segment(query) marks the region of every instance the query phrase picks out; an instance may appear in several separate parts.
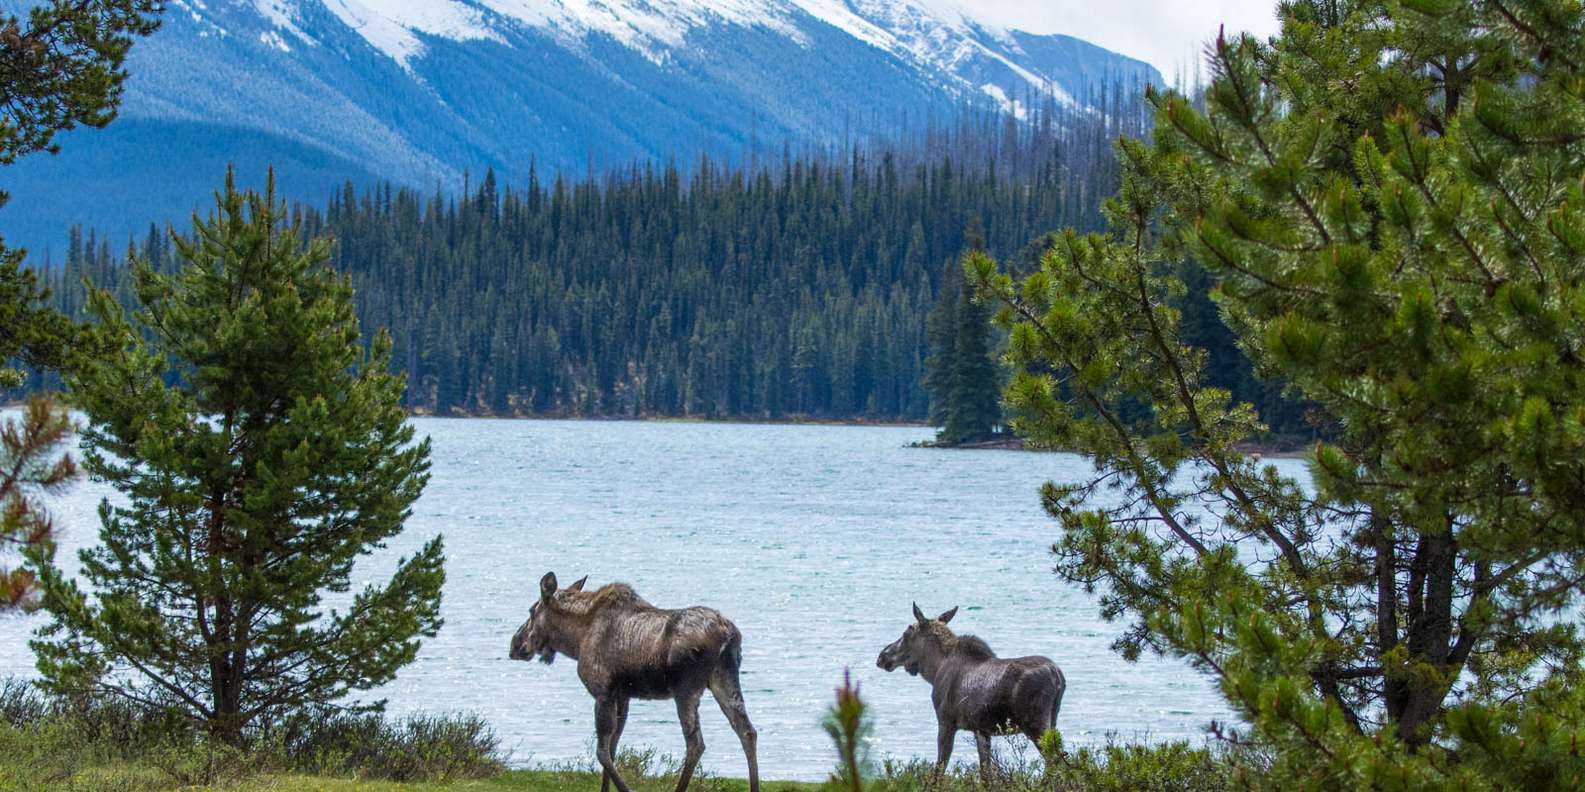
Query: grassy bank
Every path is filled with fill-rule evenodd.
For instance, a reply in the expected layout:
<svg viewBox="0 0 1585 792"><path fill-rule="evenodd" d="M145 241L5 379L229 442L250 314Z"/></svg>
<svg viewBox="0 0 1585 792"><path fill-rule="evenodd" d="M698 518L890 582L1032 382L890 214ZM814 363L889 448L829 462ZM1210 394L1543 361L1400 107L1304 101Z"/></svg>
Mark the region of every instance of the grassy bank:
<svg viewBox="0 0 1585 792"><path fill-rule="evenodd" d="M507 771L494 778L461 782L405 784L401 783L331 779L312 777L278 777L258 779L236 788L239 792L398 792L545 792L587 792L598 788L601 779L598 774L537 770ZM701 792L747 792L748 784L745 779L695 778L689 789ZM675 778L644 778L634 783L637 792L671 792L675 786ZM761 784L763 792L803 792L820 789L820 784L788 782L766 782Z"/></svg>
<svg viewBox="0 0 1585 792"><path fill-rule="evenodd" d="M23 680L0 680L0 790L72 790L76 792L150 792L173 789L205 789L247 792L446 790L569 792L597 789L600 781L591 759L583 763L511 770L495 735L481 719L466 715L424 715L395 718L375 713L320 709L275 716L250 729L242 746L231 746L210 737L199 724L172 709L145 706L102 695L51 696ZM618 759L622 773L641 792L675 789L677 761L653 752L624 751ZM690 788L706 792L747 791L747 781L696 775ZM812 789L820 785L785 782L764 783L765 792L789 792Z"/></svg>
<svg viewBox="0 0 1585 792"><path fill-rule="evenodd" d="M50 697L24 681L0 679L0 790L71 790L75 792L151 792L174 789L204 789L231 792L415 792L449 790L487 792L587 792L600 786L592 758L573 764L514 770L487 723L469 715L426 715L391 718L378 713L320 709L278 715L250 729L242 746L234 747L211 738L197 723L171 708L154 708L104 696ZM970 762L959 764L939 779L928 761L861 763L865 792L1214 792L1233 787L1222 752L1178 743L1154 745L1116 744L1065 752L1054 732L1037 747L1019 738L996 745L999 758L993 782L986 786ZM666 792L676 788L678 761L654 751L625 750L617 759L623 774L638 792ZM764 792L853 792L850 785L835 781L812 783L766 779ZM697 774L689 789L698 792L747 792L747 781ZM802 765L814 775L836 768L836 751L810 754ZM861 707L852 733L863 732Z"/></svg>
<svg viewBox="0 0 1585 792"><path fill-rule="evenodd" d="M504 770L483 778L402 781L342 776L281 773L251 773L224 775L195 784L172 777L166 770L141 763L104 765L79 769L69 774L36 774L37 768L12 768L0 754L0 790L71 790L75 792L134 792L179 789L200 789L218 792L588 792L599 788L600 774L584 770ZM1111 766L1082 761L1051 774L1027 768L1001 772L989 786L984 784L972 767L961 766L944 778L933 780L928 764L919 762L881 769L866 779L865 792L1217 792L1234 788L1224 771L1197 752L1179 752L1170 748L1163 756L1140 753ZM840 781L802 782L763 780L763 792L848 792L852 788ZM747 780L696 774L689 788L691 792L749 792ZM645 774L631 772L626 776L636 792L672 792L677 778L672 773Z"/></svg>
<svg viewBox="0 0 1585 792"><path fill-rule="evenodd" d="M378 760L366 768L344 763L320 772L293 770L291 761L269 751L240 756L208 755L205 744L147 746L131 756L104 742L62 744L59 733L0 725L0 790L70 790L74 792L155 792L159 790L200 789L218 792L589 792L599 788L600 776L588 766L532 769L476 768L459 775L437 765L424 766L407 778L388 778L391 762ZM936 778L930 762L885 763L868 769L863 792L1220 792L1237 787L1216 753L1178 743L1152 746L1118 745L1067 754L1053 763L998 745L1003 762L989 786L981 781L976 767L961 763L943 778ZM677 783L675 762L626 752L619 758L625 776L637 792L671 792ZM840 781L798 782L769 779L762 783L763 792L851 792L852 787ZM748 792L747 780L700 774L689 787L695 792ZM809 756L809 765L816 769L833 765L827 756Z"/></svg>
<svg viewBox="0 0 1585 792"><path fill-rule="evenodd" d="M108 737L88 738L81 726L55 723L40 728L0 726L0 790L72 790L76 792L148 792L177 789L201 789L231 792L524 792L584 792L598 788L601 776L587 768L506 769L498 764L448 768L430 761L414 763L405 771L391 772L398 763L365 750L360 758L345 748L319 757L291 756L267 747L232 754L201 742L159 742L127 750ZM676 788L675 765L669 761L654 761L647 755L625 753L621 758L624 775L639 792L659 792ZM697 775L689 789L704 792L748 792L747 780ZM769 781L761 785L765 792L796 792L821 788L821 784ZM434 753L433 745L410 744L398 750ZM325 766L324 772L303 771L317 764Z"/></svg>
<svg viewBox="0 0 1585 792"><path fill-rule="evenodd" d="M446 781L397 781L301 775L261 775L224 779L195 787L227 792L586 792L599 788L600 776L594 773L546 770L513 770L489 778ZM0 770L0 789L127 790L181 788L157 769L134 766L108 766L88 770L69 777L37 779L17 779ZM697 777L689 788L701 792L748 792L747 780ZM676 779L663 776L636 780L633 785L637 792L672 792ZM762 784L763 792L804 792L821 789L821 784L771 781Z"/></svg>

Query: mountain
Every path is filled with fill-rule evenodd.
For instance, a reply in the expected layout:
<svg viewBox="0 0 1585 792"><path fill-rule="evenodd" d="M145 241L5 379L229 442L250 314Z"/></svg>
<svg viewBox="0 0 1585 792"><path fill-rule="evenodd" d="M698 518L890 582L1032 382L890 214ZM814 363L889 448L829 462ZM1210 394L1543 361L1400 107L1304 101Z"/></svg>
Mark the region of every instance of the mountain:
<svg viewBox="0 0 1585 792"><path fill-rule="evenodd" d="M385 180L426 189L454 190L489 167L510 183L567 171L578 175L639 159L779 155L784 146L822 146L917 126L972 102L991 103L1018 117L1039 101L1082 105L1102 84L1162 82L1152 67L1068 36L1035 34L989 25L953 0L171 0L162 30L133 48L123 115L106 130L79 130L61 137L62 154L30 157L0 173L14 200L0 212L0 230L8 240L54 256L70 224L87 223L118 239L202 207L230 162L244 183L257 183L272 164L284 195L318 201L342 183ZM0 7L14 13L27 0L0 0Z"/></svg>

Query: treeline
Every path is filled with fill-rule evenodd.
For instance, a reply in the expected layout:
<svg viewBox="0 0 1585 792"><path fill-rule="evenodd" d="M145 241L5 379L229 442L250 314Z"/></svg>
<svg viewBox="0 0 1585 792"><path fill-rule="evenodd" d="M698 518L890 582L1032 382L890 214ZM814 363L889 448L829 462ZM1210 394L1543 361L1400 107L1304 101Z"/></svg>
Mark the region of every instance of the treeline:
<svg viewBox="0 0 1585 792"><path fill-rule="evenodd" d="M396 364L408 374L407 407L425 412L509 415L776 417L923 419L928 407L921 381L928 348L924 322L948 265L961 253L970 220L981 224L989 249L1009 253L1056 226L1099 227L1098 201L1116 181L1111 139L1143 132L1146 114L1132 99L1112 113L1079 112L1048 103L1023 121L992 112L966 111L951 125L933 127L901 145L782 157L773 162L726 168L703 158L692 165L636 165L593 179L553 178L506 186L488 173L461 200L387 186L360 193L349 185L323 208L298 208L307 235L330 234L335 240L333 264L354 279L363 326L391 330ZM122 259L91 233L74 235L54 286L61 309L81 313L80 278L123 290ZM164 270L172 252L162 232L151 230L138 251Z"/></svg>
<svg viewBox="0 0 1585 792"><path fill-rule="evenodd" d="M1073 110L1048 101L1023 120L990 111L964 110L951 123L930 125L887 146L873 144L726 166L703 157L692 165L639 164L581 181L558 176L507 186L489 172L459 198L387 186L360 192L349 184L323 206L294 209L308 236L328 234L335 240L333 264L352 278L364 327L390 329L396 365L408 375L405 407L427 413L593 417L686 416L769 419L799 416L872 420L921 420L931 416L926 377L932 347L926 321L946 278L957 278L971 225L991 256L1031 257L1031 242L1058 227L1101 228L1100 202L1116 185L1115 138L1145 134L1149 118L1136 90L1116 86L1104 112ZM71 316L81 314L83 276L125 295L123 257L91 232L72 234L65 264L50 271L58 306ZM152 228L136 247L161 270L173 264L164 231ZM1228 340L1229 367L1243 364Z"/></svg>

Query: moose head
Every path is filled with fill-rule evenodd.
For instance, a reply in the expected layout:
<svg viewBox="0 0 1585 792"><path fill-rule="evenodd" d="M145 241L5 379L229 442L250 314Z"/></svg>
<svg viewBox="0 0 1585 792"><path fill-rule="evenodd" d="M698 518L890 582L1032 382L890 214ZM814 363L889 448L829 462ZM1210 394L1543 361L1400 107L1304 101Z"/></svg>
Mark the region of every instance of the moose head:
<svg viewBox="0 0 1585 792"><path fill-rule="evenodd" d="M545 664L552 663L557 653L552 641L556 633L555 619L558 598L569 592L581 592L587 580L587 575L565 589L559 589L555 573L548 573L541 579L539 599L531 606L529 617L518 629L512 639L508 655L510 659L527 661L537 657Z"/></svg>
<svg viewBox="0 0 1585 792"><path fill-rule="evenodd" d="M878 667L889 672L901 667L911 675L919 675L922 664L941 657L946 653L953 634L946 626L959 610L956 606L934 619L927 618L918 605L913 604L915 622L909 625L898 639L882 650L877 661Z"/></svg>

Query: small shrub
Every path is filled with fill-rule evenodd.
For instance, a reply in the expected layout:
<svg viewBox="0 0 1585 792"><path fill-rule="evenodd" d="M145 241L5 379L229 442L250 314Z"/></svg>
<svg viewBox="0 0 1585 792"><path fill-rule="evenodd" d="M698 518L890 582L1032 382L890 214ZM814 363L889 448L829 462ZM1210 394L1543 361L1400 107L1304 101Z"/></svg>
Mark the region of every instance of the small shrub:
<svg viewBox="0 0 1585 792"><path fill-rule="evenodd" d="M245 777L259 770L258 758L245 750L206 735L196 741L174 740L151 747L140 757L141 763L154 767L161 771L171 785L182 787L211 786L225 780Z"/></svg>
<svg viewBox="0 0 1585 792"><path fill-rule="evenodd" d="M1158 744L1122 744L1110 741L1100 748L1082 748L1071 754L1065 751L1060 733L1050 729L1036 745L1017 735L992 753L999 756L988 786L975 771L960 764L938 774L933 761L883 762L881 774L866 782L861 773L864 738L870 727L859 691L846 674L824 722L838 754L837 769L822 789L831 792L925 792L1113 792L1216 792L1233 789L1225 752L1192 747L1186 742Z"/></svg>
<svg viewBox="0 0 1585 792"><path fill-rule="evenodd" d="M101 760L133 760L166 743L191 741L197 734L193 723L170 709L154 705L141 705L108 695L89 693L69 697L49 695L29 681L8 678L0 682L0 724L16 730L33 733L38 740L58 740L73 753L95 757Z"/></svg>
<svg viewBox="0 0 1585 792"><path fill-rule="evenodd" d="M0 789L29 788L39 785L94 789L120 788L118 778L138 789L212 785L257 774L281 773L405 781L445 781L493 776L503 770L495 735L481 719L471 716L415 716L394 720L379 714L316 709L281 717L246 734L244 747L228 745L173 709L139 705L108 695L50 696L24 680L0 679L0 757Z"/></svg>
<svg viewBox="0 0 1585 792"><path fill-rule="evenodd" d="M669 754L665 754L652 747L646 747L639 749L619 749L614 759L618 771L624 778L639 782L648 779L660 779L679 776L681 764L677 759ZM592 766L591 772L602 773L597 763Z"/></svg>
<svg viewBox="0 0 1585 792"><path fill-rule="evenodd" d="M984 785L975 766L959 762L937 778L933 761L883 762L880 772L866 784L867 792L1218 792L1235 788L1222 751L1192 747L1189 743L1139 744L1112 743L1096 748L1081 748L1071 753L1064 753L1060 736L1049 732L1038 747L1021 737L996 741L997 764L989 786ZM846 781L835 779L825 787L828 792L848 792Z"/></svg>
<svg viewBox="0 0 1585 792"><path fill-rule="evenodd" d="M0 723L15 728L21 728L41 721L49 714L50 704L42 692L34 685L26 681L12 677L8 677L0 681Z"/></svg>
<svg viewBox="0 0 1585 792"><path fill-rule="evenodd" d="M675 756L648 746L639 748L621 747L613 759L619 772L634 790L673 790L680 775L681 761ZM602 770L592 755L592 747L590 754L584 759L555 761L536 765L536 772L552 774L556 779L554 783L546 785L546 789L582 789L591 773L598 780ZM737 792L743 788L740 782L723 779L712 773L699 769L694 775L689 787L690 792Z"/></svg>
<svg viewBox="0 0 1585 792"><path fill-rule="evenodd" d="M1227 765L1219 753L1206 748L1193 748L1186 741L1158 744L1108 744L1097 749L1082 748L1072 756L1047 762L1047 772L1053 779L1052 789L1091 792L1207 792L1233 788Z"/></svg>
<svg viewBox="0 0 1585 792"><path fill-rule="evenodd" d="M503 771L497 738L487 724L476 716L411 716L395 721L376 713L309 711L288 717L266 731L262 740L265 752L279 758L282 770L316 775L351 776L399 781L440 781L488 777Z"/></svg>

